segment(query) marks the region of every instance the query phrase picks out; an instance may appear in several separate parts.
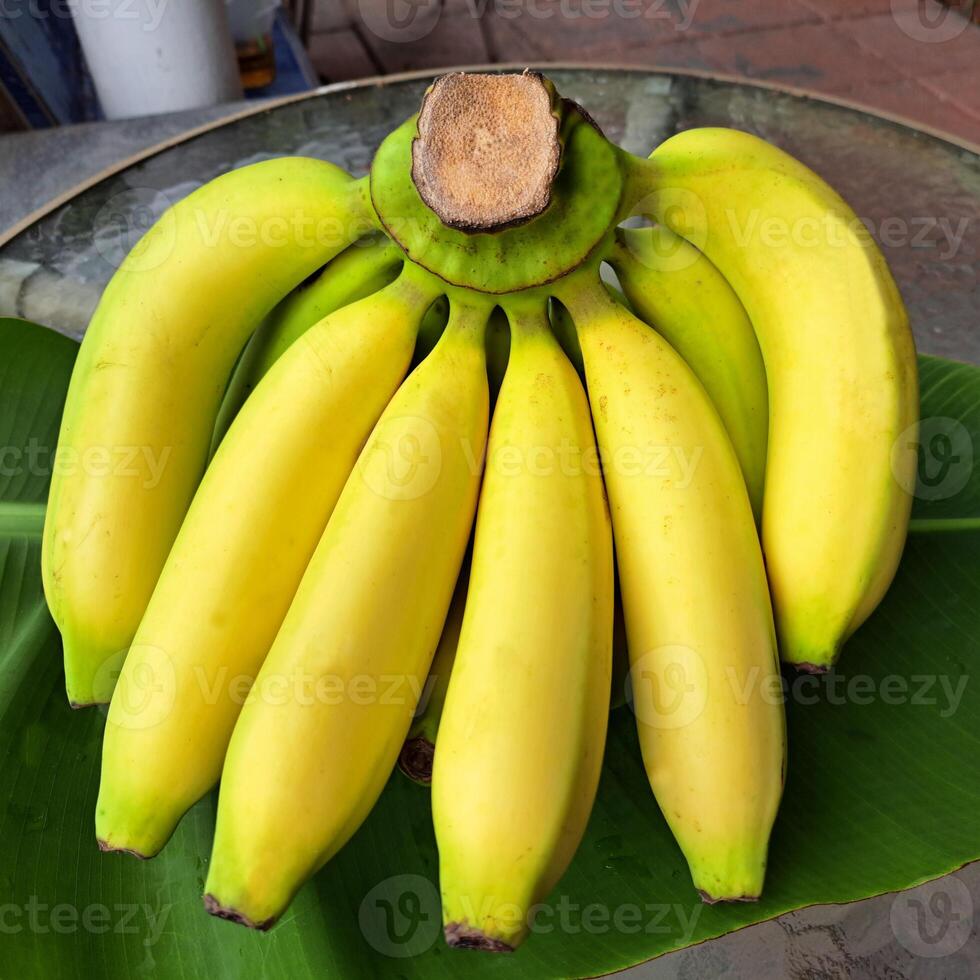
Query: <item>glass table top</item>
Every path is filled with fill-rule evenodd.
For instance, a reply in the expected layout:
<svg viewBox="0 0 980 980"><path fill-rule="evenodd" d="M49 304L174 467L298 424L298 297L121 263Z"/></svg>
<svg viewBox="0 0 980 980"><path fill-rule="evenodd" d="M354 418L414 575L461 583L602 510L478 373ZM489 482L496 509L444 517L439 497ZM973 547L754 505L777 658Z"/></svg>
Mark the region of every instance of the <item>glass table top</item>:
<svg viewBox="0 0 980 980"><path fill-rule="evenodd" d="M584 105L614 142L643 155L674 132L695 126L722 125L748 130L786 149L821 174L849 201L881 244L906 300L920 351L980 362L980 156L970 150L864 112L778 91L704 77L623 70L549 69L560 91ZM366 172L379 141L418 107L429 76L330 90L231 122L180 143L101 181L32 225L0 250L0 314L18 314L80 337L101 290L128 249L167 206L227 169L279 155L308 155L332 161L357 176Z"/></svg>

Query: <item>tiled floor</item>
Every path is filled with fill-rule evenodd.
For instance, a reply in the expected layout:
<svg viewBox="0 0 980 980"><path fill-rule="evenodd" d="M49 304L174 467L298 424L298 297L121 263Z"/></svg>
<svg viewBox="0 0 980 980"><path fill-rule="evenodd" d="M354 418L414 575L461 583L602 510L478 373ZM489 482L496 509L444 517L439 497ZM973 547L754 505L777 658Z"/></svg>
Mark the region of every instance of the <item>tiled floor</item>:
<svg viewBox="0 0 980 980"><path fill-rule="evenodd" d="M950 8L931 0L316 0L309 48L315 65L326 82L415 69L497 62L578 62L702 69L798 87L878 108L980 144L980 25L967 20L980 21L980 0L950 0Z"/></svg>

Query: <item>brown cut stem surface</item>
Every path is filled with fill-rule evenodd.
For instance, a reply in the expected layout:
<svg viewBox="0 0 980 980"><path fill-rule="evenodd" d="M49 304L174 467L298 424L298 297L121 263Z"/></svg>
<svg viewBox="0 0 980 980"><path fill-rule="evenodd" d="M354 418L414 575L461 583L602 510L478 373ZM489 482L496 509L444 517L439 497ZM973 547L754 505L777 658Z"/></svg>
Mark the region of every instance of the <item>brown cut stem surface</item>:
<svg viewBox="0 0 980 980"><path fill-rule="evenodd" d="M538 73L504 75L453 73L440 77L425 96L418 121L418 135L412 146L412 178L424 202L448 226L467 231L492 231L533 218L548 206L560 159L559 123L550 88Z"/></svg>

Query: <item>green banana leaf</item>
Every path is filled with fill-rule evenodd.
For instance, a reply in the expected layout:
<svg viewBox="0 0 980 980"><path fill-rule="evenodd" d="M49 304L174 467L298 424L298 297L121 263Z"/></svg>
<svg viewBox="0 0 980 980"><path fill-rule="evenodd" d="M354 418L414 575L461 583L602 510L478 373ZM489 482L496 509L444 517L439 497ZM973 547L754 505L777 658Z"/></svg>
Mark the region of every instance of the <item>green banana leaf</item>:
<svg viewBox="0 0 980 980"><path fill-rule="evenodd" d="M206 915L201 900L214 818L214 795L194 808L160 857L148 862L98 853L93 828L104 714L96 709L72 712L65 701L58 635L45 610L39 575L40 534L52 446L75 351L72 341L22 321L0 320L0 719L0 975L4 977L360 977L581 977L606 973L805 905L845 902L914 885L980 858L980 691L974 677L980 626L980 477L972 465L980 434L980 368L922 357L923 434L914 528L897 579L882 607L848 644L840 669L822 679L787 673L790 759L785 797L773 839L766 893L759 903L704 907L694 895L685 866L647 787L628 706L613 711L603 779L588 833L571 868L535 920L534 933L517 954L500 956L449 951L441 942L436 861L427 790L394 773L378 806L349 845L301 891L282 923L264 936Z"/></svg>

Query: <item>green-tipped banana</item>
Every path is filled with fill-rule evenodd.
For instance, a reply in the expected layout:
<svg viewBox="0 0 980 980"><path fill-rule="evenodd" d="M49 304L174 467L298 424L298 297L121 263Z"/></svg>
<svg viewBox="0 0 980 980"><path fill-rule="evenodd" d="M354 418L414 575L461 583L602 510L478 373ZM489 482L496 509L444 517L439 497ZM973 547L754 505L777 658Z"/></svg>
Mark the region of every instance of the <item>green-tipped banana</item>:
<svg viewBox="0 0 980 980"><path fill-rule="evenodd" d="M876 607L894 576L906 535L916 463L914 432L918 411L917 369L914 346L904 305L881 253L851 208L813 172L779 149L750 134L725 129L698 129L681 133L662 144L640 168L639 181L651 192L644 205L662 222L698 246L730 282L752 320L765 360L770 396L770 430L762 534L783 659L806 670L826 670L837 659L842 643Z"/></svg>
<svg viewBox="0 0 980 980"><path fill-rule="evenodd" d="M206 905L211 913L259 928L271 927L302 883L341 848L369 812L395 764L420 695L460 569L476 506L489 409L483 332L491 307L475 307L456 304L449 325L432 354L409 376L383 414L346 485L236 725L222 773L214 847L206 887Z"/></svg>
<svg viewBox="0 0 980 980"><path fill-rule="evenodd" d="M216 782L242 701L277 633L308 562L367 437L407 371L421 317L434 296L429 277L408 268L394 284L327 317L302 335L256 388L229 429L196 494L153 593L114 691L106 726L96 830L101 848L151 857L164 845L184 812Z"/></svg>
<svg viewBox="0 0 980 980"><path fill-rule="evenodd" d="M168 210L127 257L106 288L84 338L68 392L59 440L60 465L51 481L41 563L46 599L63 637L67 693L74 706L108 701L118 672L204 468L215 418L234 362L250 334L272 307L289 291L365 231L369 220L363 185L330 164L310 159L286 158L251 165L213 180Z"/></svg>
<svg viewBox="0 0 980 980"><path fill-rule="evenodd" d="M544 296L531 304L515 303L511 310L511 357L495 409L479 511L465 615L440 728L432 780L433 814L440 859L440 879L446 939L451 946L499 951L514 949L526 937L534 904L542 900L564 872L579 843L592 806L601 767L609 705L613 611L612 540L586 397L576 372L558 346L548 325Z"/></svg>
<svg viewBox="0 0 980 980"><path fill-rule="evenodd" d="M768 420L768 395L764 365L753 327L735 292L709 260L689 243L661 225L650 228L618 231L609 259L637 316L655 328L688 364L710 395L731 439L742 468L757 521L761 518L765 475Z"/></svg>
<svg viewBox="0 0 980 980"><path fill-rule="evenodd" d="M559 286L559 296L577 326L612 518L631 663L632 703L647 773L660 807L688 862L695 886L708 901L758 898L762 891L769 838L783 786L785 728L771 611L761 550L747 492L732 444L704 387L670 346L606 294L596 281L580 274Z"/></svg>
<svg viewBox="0 0 980 980"><path fill-rule="evenodd" d="M394 280L401 266L401 254L387 239L375 234L356 242L331 261L314 277L302 283L273 309L259 326L245 347L232 374L216 421L211 450L212 455L247 397L275 362L299 336L326 316L375 292Z"/></svg>

